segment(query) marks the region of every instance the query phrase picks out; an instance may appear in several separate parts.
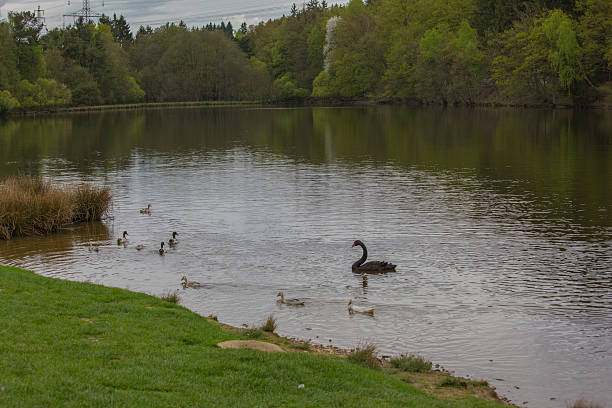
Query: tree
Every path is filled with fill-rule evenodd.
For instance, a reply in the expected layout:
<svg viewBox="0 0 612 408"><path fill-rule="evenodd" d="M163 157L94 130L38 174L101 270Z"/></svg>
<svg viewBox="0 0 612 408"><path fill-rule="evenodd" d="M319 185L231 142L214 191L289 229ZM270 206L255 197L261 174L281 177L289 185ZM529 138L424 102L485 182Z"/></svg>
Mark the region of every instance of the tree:
<svg viewBox="0 0 612 408"><path fill-rule="evenodd" d="M17 48L11 34L9 24L4 22L0 22L0 50L2 54L2 58L0 58L0 90L12 88L19 80L19 72L17 68Z"/></svg>

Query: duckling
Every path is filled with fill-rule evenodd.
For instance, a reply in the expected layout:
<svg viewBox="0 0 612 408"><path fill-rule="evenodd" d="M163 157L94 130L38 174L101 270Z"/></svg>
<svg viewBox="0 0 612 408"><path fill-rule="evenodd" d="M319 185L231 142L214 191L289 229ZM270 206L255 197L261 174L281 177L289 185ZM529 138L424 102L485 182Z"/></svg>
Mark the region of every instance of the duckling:
<svg viewBox="0 0 612 408"><path fill-rule="evenodd" d="M283 292L279 292L277 295L278 298L280 296L281 299L278 301L282 304L285 304L291 306L304 306L305 302L303 300L299 299L285 299L284 296Z"/></svg>
<svg viewBox="0 0 612 408"><path fill-rule="evenodd" d="M198 282L194 281L188 281L186 276L182 276L181 281L181 283L184 289L188 288L186 287L198 288L204 286Z"/></svg>
<svg viewBox="0 0 612 408"><path fill-rule="evenodd" d="M169 246L173 246L177 245L179 241L178 240L176 237L178 234L177 232L173 232L172 234L172 238L170 240L169 238L168 244Z"/></svg>
<svg viewBox="0 0 612 408"><path fill-rule="evenodd" d="M374 314L374 309L372 308L363 307L354 305L352 299L348 301L348 310L350 314L356 313L367 314L373 316Z"/></svg>
<svg viewBox="0 0 612 408"><path fill-rule="evenodd" d="M126 232L128 231L124 231L121 237L117 239L117 244L119 245L126 244L128 242L127 235L130 235Z"/></svg>
<svg viewBox="0 0 612 408"><path fill-rule="evenodd" d="M143 214L149 214L150 216L151 212L151 204L148 204L147 208L141 209L140 208L140 213Z"/></svg>
<svg viewBox="0 0 612 408"><path fill-rule="evenodd" d="M89 242L89 251L99 252L99 247L97 246L93 246L92 242L90 240Z"/></svg>
<svg viewBox="0 0 612 408"><path fill-rule="evenodd" d="M139 251L143 250L146 247L142 244L140 244L136 246L135 249Z"/></svg>
<svg viewBox="0 0 612 408"><path fill-rule="evenodd" d="M159 254L162 255L166 255L164 254L168 251L164 248L164 242L161 242L161 246L159 250L158 251Z"/></svg>

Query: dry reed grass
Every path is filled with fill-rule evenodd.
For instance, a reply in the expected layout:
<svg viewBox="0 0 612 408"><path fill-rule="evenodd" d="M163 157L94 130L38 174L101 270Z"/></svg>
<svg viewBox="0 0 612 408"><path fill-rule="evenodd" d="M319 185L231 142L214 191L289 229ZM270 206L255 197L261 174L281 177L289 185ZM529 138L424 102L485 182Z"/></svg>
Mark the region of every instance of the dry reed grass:
<svg viewBox="0 0 612 408"><path fill-rule="evenodd" d="M42 235L52 233L69 224L76 222L99 221L108 211L112 198L108 188L97 188L84 184L77 186L68 186L56 187L38 177L16 176L5 179L0 184L0 239L7 240L19 236Z"/></svg>

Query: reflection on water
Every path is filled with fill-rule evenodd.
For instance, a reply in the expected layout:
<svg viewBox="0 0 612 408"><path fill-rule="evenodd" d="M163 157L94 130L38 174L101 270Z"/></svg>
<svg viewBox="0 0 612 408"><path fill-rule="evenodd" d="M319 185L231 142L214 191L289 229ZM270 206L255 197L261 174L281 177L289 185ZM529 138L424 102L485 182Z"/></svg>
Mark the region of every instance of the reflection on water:
<svg viewBox="0 0 612 408"><path fill-rule="evenodd" d="M114 197L113 217L100 224L78 227L52 237L20 239L0 243L0 262L30 268L44 275L96 282L156 294L180 287L181 275L208 285L207 289L181 289L184 304L202 315L215 314L228 324L257 323L273 311L279 322L279 333L348 348L364 340L375 342L382 353L418 352L459 373L489 380L502 394L531 407L564 407L567 400L583 397L604 404L610 401L612 370L610 353L612 320L612 115L606 112L483 110L417 110L395 107L364 108L161 110L77 115L0 123L0 174L34 173L59 182L85 180L111 187ZM355 238L364 240L372 258L398 263L397 273L367 276L352 273L350 266L362 253L350 247ZM347 299L376 308L375 318L347 314ZM307 306L299 309L277 305L275 295L281 289L287 297L307 298ZM172 231L179 231L180 244L163 257L158 256L159 241L170 239ZM115 244L122 230L128 230L130 241L125 247ZM149 201L153 206L151 217L138 213ZM88 251L89 241L101 246L99 252Z"/></svg>

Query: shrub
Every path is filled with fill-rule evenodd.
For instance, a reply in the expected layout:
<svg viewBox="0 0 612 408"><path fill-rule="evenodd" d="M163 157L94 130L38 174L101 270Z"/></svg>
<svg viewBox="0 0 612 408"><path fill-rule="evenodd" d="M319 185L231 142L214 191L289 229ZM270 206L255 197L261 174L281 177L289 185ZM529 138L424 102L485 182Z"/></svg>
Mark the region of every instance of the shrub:
<svg viewBox="0 0 612 408"><path fill-rule="evenodd" d="M431 370L432 366L432 362L424 359L422 356L412 355L404 355L391 359L390 363L392 367L399 369L403 371L412 372L427 372Z"/></svg>
<svg viewBox="0 0 612 408"><path fill-rule="evenodd" d="M369 368L376 369L380 367L380 362L375 353L376 349L376 346L372 344L367 343L358 346L346 356L350 362L368 367Z"/></svg>
<svg viewBox="0 0 612 408"><path fill-rule="evenodd" d="M568 408L602 408L602 406L585 400L583 399L579 399L570 405L568 403Z"/></svg>
<svg viewBox="0 0 612 408"><path fill-rule="evenodd" d="M3 90L5 91L0 91L0 116L15 108L19 106L18 100L13 97L9 91Z"/></svg>

